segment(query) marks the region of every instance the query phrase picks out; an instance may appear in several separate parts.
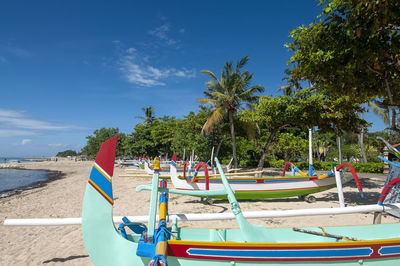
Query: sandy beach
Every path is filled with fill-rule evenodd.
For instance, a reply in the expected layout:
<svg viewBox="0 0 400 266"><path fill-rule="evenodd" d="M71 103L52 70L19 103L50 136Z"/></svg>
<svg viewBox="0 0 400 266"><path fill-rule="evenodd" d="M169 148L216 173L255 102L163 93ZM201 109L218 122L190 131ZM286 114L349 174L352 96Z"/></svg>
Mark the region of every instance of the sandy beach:
<svg viewBox="0 0 400 266"><path fill-rule="evenodd" d="M52 161L19 164L19 166L28 169L41 169L63 172L63 177L38 188L30 189L9 197L0 199L0 265L92 265L85 249L81 234L81 229L79 225L42 227L7 227L2 224L6 218L53 218L80 217L84 192L91 169L92 162L77 162L70 160L60 160L56 162ZM115 200L114 215L118 216L139 215L148 215L149 192L136 193L135 189L138 185L150 183L151 178L138 178L118 177L124 172L124 168L116 167L114 172L113 185L113 191ZM348 214L346 215L334 215L270 219L251 219L251 223L272 227L289 227L370 224L373 220L373 214ZM241 201L240 205L243 211L294 209L332 207L339 207L336 189L314 194L317 199L316 203L307 203L297 198L281 199L273 199L257 201ZM361 198L353 181L345 185L344 190L345 201L348 206L376 203L385 179L383 175L360 174L361 182L364 189L365 199ZM218 200L210 204L203 203L197 198L186 196L170 195L169 206L170 214L181 213L230 212L228 201ZM237 227L234 220L224 221L198 222L181 222L179 226L204 227ZM381 223L390 223L399 221L393 217L384 215Z"/></svg>

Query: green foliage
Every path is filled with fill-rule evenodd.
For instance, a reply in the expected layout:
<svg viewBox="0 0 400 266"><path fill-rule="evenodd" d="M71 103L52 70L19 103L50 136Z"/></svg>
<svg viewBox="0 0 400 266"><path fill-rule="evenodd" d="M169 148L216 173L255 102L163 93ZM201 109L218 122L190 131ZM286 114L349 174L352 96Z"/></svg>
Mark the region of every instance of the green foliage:
<svg viewBox="0 0 400 266"><path fill-rule="evenodd" d="M357 173L383 173L384 167L384 163L382 162L369 162L367 163L360 163L352 164L353 167Z"/></svg>
<svg viewBox="0 0 400 266"><path fill-rule="evenodd" d="M286 161L291 160L295 160L298 158L304 157L304 154L308 154L308 138L307 140L304 131L296 135L294 132L283 132L277 135L278 140L273 144L272 149L275 155L282 158Z"/></svg>
<svg viewBox="0 0 400 266"><path fill-rule="evenodd" d="M147 106L149 107L142 107L143 113L144 111L145 116L136 116L136 118L139 118L145 121L139 124L148 124L152 123L155 119L154 114L154 108L151 106Z"/></svg>
<svg viewBox="0 0 400 266"><path fill-rule="evenodd" d="M295 93L291 96L272 97L268 96L260 98L259 104L253 106L254 110L245 110L241 117L242 121L249 122L253 122L258 124L264 137L257 139L257 146L261 152L261 157L259 161L258 167L262 168L265 156L269 149L272 143L277 141L276 137L278 133L289 128L303 129L312 128L317 125L322 132L327 131L335 131L339 133L345 130L357 131L359 127L364 122L355 114L359 109L358 105L352 104L348 97L343 97L333 100L320 93L316 93L309 89L304 89ZM294 152L294 147L304 147L305 143L299 139L294 139L294 135L288 135L276 149L281 148L284 153L289 151ZM301 153L299 148L295 153ZM268 131L267 135L265 131Z"/></svg>
<svg viewBox="0 0 400 266"><path fill-rule="evenodd" d="M71 150L64 150L66 151L58 152L56 156L57 157L65 157L72 156L76 156L79 154L75 151Z"/></svg>
<svg viewBox="0 0 400 266"><path fill-rule="evenodd" d="M153 157L158 154L156 147L158 143L155 143L151 137L151 130L152 124L144 124L142 125L138 124L130 135L127 136L127 145L129 152L132 156L147 155Z"/></svg>
<svg viewBox="0 0 400 266"><path fill-rule="evenodd" d="M253 141L247 139L243 137L238 137L237 140L237 146L238 156L239 162L241 166L252 167L253 167L257 166L258 160L260 156L260 152L255 148ZM230 159L230 157L228 162L229 164Z"/></svg>
<svg viewBox="0 0 400 266"><path fill-rule="evenodd" d="M102 128L93 132L94 136L87 136L87 145L83 148L82 153L86 155L89 158L94 159L102 143L107 140L118 134L117 148L116 153L116 157L120 157L124 155L126 153L124 147L125 140L126 136L124 133L119 133L119 129L117 128Z"/></svg>
<svg viewBox="0 0 400 266"><path fill-rule="evenodd" d="M285 161L283 160L276 160L272 161L269 161L269 167L274 168L283 168L285 163Z"/></svg>
<svg viewBox="0 0 400 266"><path fill-rule="evenodd" d="M399 110L400 102L400 60L399 56L400 46L400 33L399 29L400 1L364 1L342 0L332 0L328 1L321 1L324 5L320 20L314 22L307 26L302 26L290 32L293 41L286 45L294 54L290 61L292 65L292 78L296 80L307 80L312 83L315 89L333 98L347 96L356 103L362 103L375 99L379 106L387 109L390 105ZM395 114L392 121L392 128L396 121Z"/></svg>

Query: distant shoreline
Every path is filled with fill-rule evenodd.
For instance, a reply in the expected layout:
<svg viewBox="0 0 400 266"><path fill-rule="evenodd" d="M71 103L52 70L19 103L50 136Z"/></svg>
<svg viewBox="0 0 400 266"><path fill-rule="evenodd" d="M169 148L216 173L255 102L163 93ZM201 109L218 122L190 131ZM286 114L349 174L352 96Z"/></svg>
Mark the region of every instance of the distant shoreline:
<svg viewBox="0 0 400 266"><path fill-rule="evenodd" d="M42 171L46 172L46 177L47 179L43 181L38 181L34 183L27 186L21 186L13 189L7 190L0 192L0 199L6 198L15 195L22 193L24 191L46 186L49 183L56 180L64 178L66 174L60 171L57 171L45 169L29 169L22 166L16 166L14 167L4 168L0 168L1 171L1 169L14 170L19 170L38 171Z"/></svg>

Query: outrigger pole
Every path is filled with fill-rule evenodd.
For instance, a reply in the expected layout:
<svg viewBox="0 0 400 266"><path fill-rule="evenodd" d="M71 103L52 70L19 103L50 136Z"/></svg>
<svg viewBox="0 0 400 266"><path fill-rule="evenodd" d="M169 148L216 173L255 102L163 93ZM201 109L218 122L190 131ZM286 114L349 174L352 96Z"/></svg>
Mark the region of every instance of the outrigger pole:
<svg viewBox="0 0 400 266"><path fill-rule="evenodd" d="M377 204L358 206L334 208L327 208L305 209L291 210L269 211L261 211L243 212L243 216L247 219L268 218L293 217L305 216L328 215L334 215L358 213L377 212L386 212L392 210L400 210L400 203L396 203L392 204L382 205ZM79 225L83 222L81 218L42 218L36 219L7 219L3 222L5 226L54 226L75 225ZM168 216L170 220L176 219L180 221L199 221L226 220L235 219L235 215L230 212L226 213L206 213L200 214L196 213L186 214L171 214ZM139 222L143 223L149 221L149 216L125 216L133 222ZM113 219L114 223L121 223L123 216L114 216ZM156 216L154 220L158 220L158 216Z"/></svg>

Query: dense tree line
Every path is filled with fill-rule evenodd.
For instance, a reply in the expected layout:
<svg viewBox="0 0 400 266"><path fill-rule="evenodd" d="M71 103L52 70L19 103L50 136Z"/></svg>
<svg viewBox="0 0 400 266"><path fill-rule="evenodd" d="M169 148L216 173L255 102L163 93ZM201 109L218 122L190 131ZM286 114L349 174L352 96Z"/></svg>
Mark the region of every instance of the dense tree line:
<svg viewBox="0 0 400 266"><path fill-rule="evenodd" d="M76 156L79 154L75 151L71 150L64 150L66 151L58 152L56 156L57 157L65 157L72 156Z"/></svg>
<svg viewBox="0 0 400 266"><path fill-rule="evenodd" d="M212 112L212 110L203 107L196 113L192 112L183 118L179 119L172 117L155 118L152 123L136 125L132 133L128 134L119 132L117 128L103 128L95 131L92 136L87 136L88 142L83 151L86 156L94 158L102 142L118 133L117 158L136 158L141 155L170 157L175 151L182 160L185 151L187 159L192 150L201 161L208 161L211 156L211 151L214 146L214 155L218 156L224 163L228 163L232 157L231 139L229 121L218 124L208 135L201 134L202 128ZM258 132L252 134L250 126L246 122L249 118L249 110L235 114L234 122L237 129L237 157L241 166L259 166L261 159L269 165L268 161L277 160L282 160L295 162L308 160L308 136L307 127L285 127L277 131L271 142L271 128L261 125ZM320 129L314 131L313 144L313 153L316 161L332 161L338 157L338 149L336 143L336 135L332 132L324 132ZM383 143L377 140L376 136L388 137L387 132L366 133L365 142L368 161L378 162L377 156L383 153ZM353 157L360 158L360 147L356 133L344 132L342 136L342 153L345 160L349 160ZM270 140L267 152L263 149ZM272 112L273 108L268 110ZM281 113L277 114L282 117Z"/></svg>

